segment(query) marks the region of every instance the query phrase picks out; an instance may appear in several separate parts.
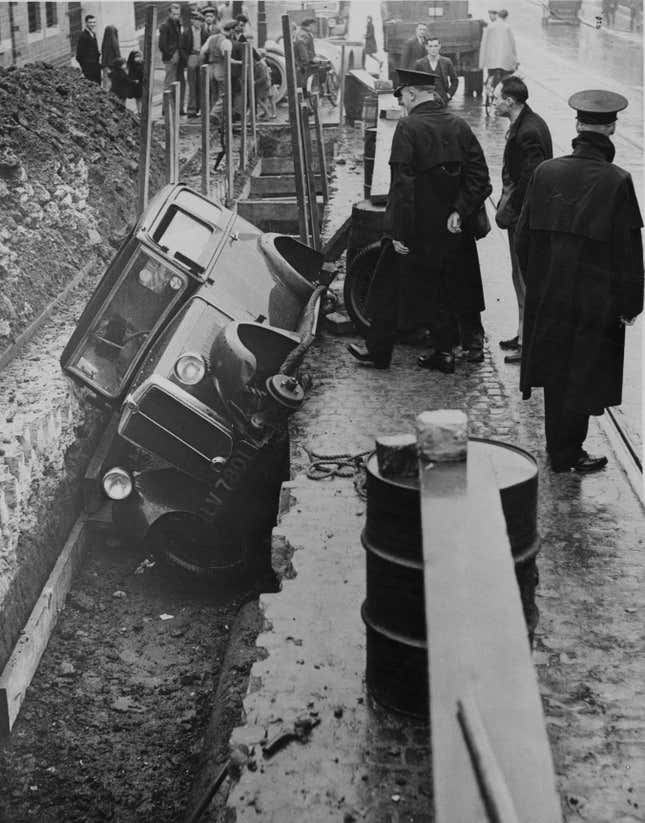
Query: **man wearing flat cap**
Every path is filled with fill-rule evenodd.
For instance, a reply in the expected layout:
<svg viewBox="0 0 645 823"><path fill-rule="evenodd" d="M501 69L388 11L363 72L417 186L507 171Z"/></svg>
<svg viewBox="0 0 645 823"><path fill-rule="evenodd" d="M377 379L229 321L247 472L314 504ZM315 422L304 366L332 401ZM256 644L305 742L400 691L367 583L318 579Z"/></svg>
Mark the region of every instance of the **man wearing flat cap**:
<svg viewBox="0 0 645 823"><path fill-rule="evenodd" d="M583 449L590 415L601 415L605 408L621 404L625 326L632 324L643 308L643 257L641 235L642 220L630 174L612 163L616 151L610 139L616 128L617 113L627 107L626 98L605 90L578 91L568 101L577 114L573 154L544 162L534 172L516 230L516 249L526 281L526 296L520 385L526 399L534 386L544 388L546 448L553 471L589 472L604 468L608 458L590 455Z"/></svg>
<svg viewBox="0 0 645 823"><path fill-rule="evenodd" d="M408 115L398 121L392 141L390 158L391 180L384 220L384 235L381 254L374 273L367 304L371 322L364 351L353 343L348 350L360 362L382 369L389 366L397 330L431 326L436 349L435 353L419 358L419 366L454 373L455 365L452 349L458 326L461 332L463 347L469 350L469 361L483 361L483 333L479 316L484 304L480 268L471 222L491 190L488 168L480 145L467 122L446 109L442 99L434 89L435 76L425 73L399 69L399 85L395 91Z"/></svg>
<svg viewBox="0 0 645 823"><path fill-rule="evenodd" d="M293 40L294 54L294 59L297 75L297 83L304 91L306 88L306 83L307 75L315 65L316 61L316 55L314 41L314 32L317 25L317 19L313 17L303 19L294 36Z"/></svg>

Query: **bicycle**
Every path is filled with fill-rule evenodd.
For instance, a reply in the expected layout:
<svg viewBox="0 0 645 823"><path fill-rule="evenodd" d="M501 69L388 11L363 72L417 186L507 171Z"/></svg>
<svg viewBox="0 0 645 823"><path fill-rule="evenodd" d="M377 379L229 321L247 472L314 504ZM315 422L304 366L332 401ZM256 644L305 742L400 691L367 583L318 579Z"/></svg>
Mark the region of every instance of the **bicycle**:
<svg viewBox="0 0 645 823"><path fill-rule="evenodd" d="M317 58L316 62L310 66L306 80L306 92L308 97L313 93L318 93L320 99L327 98L332 106L336 106L338 101L339 84L339 80L335 70L330 60L326 58Z"/></svg>

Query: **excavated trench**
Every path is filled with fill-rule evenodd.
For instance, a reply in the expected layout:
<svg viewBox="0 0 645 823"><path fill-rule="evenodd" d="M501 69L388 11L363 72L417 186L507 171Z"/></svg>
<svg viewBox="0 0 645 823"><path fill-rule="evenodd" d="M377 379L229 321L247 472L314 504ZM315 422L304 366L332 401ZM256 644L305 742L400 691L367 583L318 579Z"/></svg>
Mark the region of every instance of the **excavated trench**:
<svg viewBox="0 0 645 823"><path fill-rule="evenodd" d="M202 581L168 564L154 540L144 545L125 545L98 528L91 531L84 559L9 738L0 742L0 819L1 823L80 821L180 821L197 806L213 773L228 756L228 737L239 717L260 624L256 595L276 586L268 565L269 534L260 535L252 551L263 560L250 575ZM40 64L0 71L0 351L3 367L0 371L0 670L4 666L80 509L80 480L107 419L62 373L57 359L102 271L135 219L138 125L134 117L107 93L82 79L77 71ZM199 131L190 131L181 146L182 180L199 180ZM163 149L157 137L153 141L151 194L163 183Z"/></svg>

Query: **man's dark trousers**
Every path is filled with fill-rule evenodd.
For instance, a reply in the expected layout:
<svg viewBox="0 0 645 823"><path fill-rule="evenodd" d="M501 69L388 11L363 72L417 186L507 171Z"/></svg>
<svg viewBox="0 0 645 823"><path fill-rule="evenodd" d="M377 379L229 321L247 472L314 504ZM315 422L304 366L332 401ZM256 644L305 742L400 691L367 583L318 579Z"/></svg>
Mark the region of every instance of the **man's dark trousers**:
<svg viewBox="0 0 645 823"><path fill-rule="evenodd" d="M390 364L397 331L399 283L401 255L396 252L391 239L383 239L380 256L377 262L368 295L367 307L370 320L370 325L366 339L367 349L374 360L383 364Z"/></svg>
<svg viewBox="0 0 645 823"><path fill-rule="evenodd" d="M544 388L545 428L547 451L554 467L564 467L573 465L579 458L582 452L582 447L588 432L589 418L588 414L567 409L565 403L567 388L564 378L551 381Z"/></svg>

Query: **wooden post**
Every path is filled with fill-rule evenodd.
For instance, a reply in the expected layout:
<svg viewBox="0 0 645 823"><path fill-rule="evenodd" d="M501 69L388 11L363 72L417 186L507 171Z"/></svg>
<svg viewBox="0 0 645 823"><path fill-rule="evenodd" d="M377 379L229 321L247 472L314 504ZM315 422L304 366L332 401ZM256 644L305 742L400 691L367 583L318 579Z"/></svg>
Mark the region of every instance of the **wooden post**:
<svg viewBox="0 0 645 823"><path fill-rule="evenodd" d="M255 78L254 72L253 51L252 43L248 43L247 46L249 57L249 64L251 68L249 74L249 99L250 121L251 131L250 152L252 157L257 156L257 126L256 111L255 88L254 82Z"/></svg>
<svg viewBox="0 0 645 823"><path fill-rule="evenodd" d="M295 176L296 195L298 207L299 231L301 241L307 245L310 241L310 227L306 212L305 189L305 173L302 154L302 141L300 133L300 117L297 93L295 66L289 16L285 14L281 16L283 39L283 45L285 56L285 67L291 137Z"/></svg>
<svg viewBox="0 0 645 823"><path fill-rule="evenodd" d="M242 55L241 97L241 119L240 123L241 127L240 142L240 160L239 167L241 171L245 170L247 163L248 148L247 139L248 103L249 58L250 54L248 44L244 44Z"/></svg>
<svg viewBox="0 0 645 823"><path fill-rule="evenodd" d="M347 60L346 50L346 46L344 43L341 47L341 59L340 63L339 86L338 106L339 108L339 125L342 125L344 121L344 107L345 85L345 80Z"/></svg>
<svg viewBox="0 0 645 823"><path fill-rule="evenodd" d="M140 135L138 177L138 210L141 214L147 206L149 187L152 122L151 118L153 90L155 45L154 41L157 25L157 9L155 4L149 4L146 8L145 29L143 52L144 56L144 71L142 104L140 118Z"/></svg>
<svg viewBox="0 0 645 823"><path fill-rule="evenodd" d="M208 65L203 65L200 70L201 83L200 88L201 99L200 104L200 108L202 116L201 133L201 141L202 163L201 183L202 191L206 196L210 196L210 74Z"/></svg>
<svg viewBox="0 0 645 823"><path fill-rule="evenodd" d="M325 204L329 201L329 190L327 174L327 168L324 141L324 133L322 123L320 118L319 101L319 94L316 92L311 95L311 103L314 115L314 119L318 148L319 170L321 177L322 193ZM317 185L315 185L315 190L317 193Z"/></svg>
<svg viewBox="0 0 645 823"><path fill-rule="evenodd" d="M173 182L173 164L174 154L173 143L174 139L173 124L173 115L174 95L172 90L168 89L163 92L164 131L165 137L165 162L166 180L169 184Z"/></svg>
<svg viewBox="0 0 645 823"><path fill-rule="evenodd" d="M301 118L301 130L303 149L304 166L306 170L307 200L308 200L309 216L311 231L311 244L314 249L318 250L320 247L320 230L315 177L315 173L313 167L313 155L311 143L311 135L309 121L309 107L308 103L304 101L300 101L299 105Z"/></svg>
<svg viewBox="0 0 645 823"><path fill-rule="evenodd" d="M224 119L225 135L225 144L222 148L226 151L226 205L229 209L233 203L234 185L233 150L233 114L232 95L231 72L231 57L230 52L227 52L225 62L225 76L223 93L222 97L223 107L222 115Z"/></svg>
<svg viewBox="0 0 645 823"><path fill-rule="evenodd" d="M562 818L535 671L532 662L497 479L488 451L468 442L466 414L455 409L422 413L417 419L426 623L429 666L430 725L435 823L483 820L513 822L513 808L521 810L523 823L561 823ZM492 804L505 816L491 817Z"/></svg>
<svg viewBox="0 0 645 823"><path fill-rule="evenodd" d="M172 151L172 162L173 176L171 182L176 184L179 180L179 153L180 131L180 81L175 81L172 85L172 99L173 103L172 110L172 130L173 134Z"/></svg>

